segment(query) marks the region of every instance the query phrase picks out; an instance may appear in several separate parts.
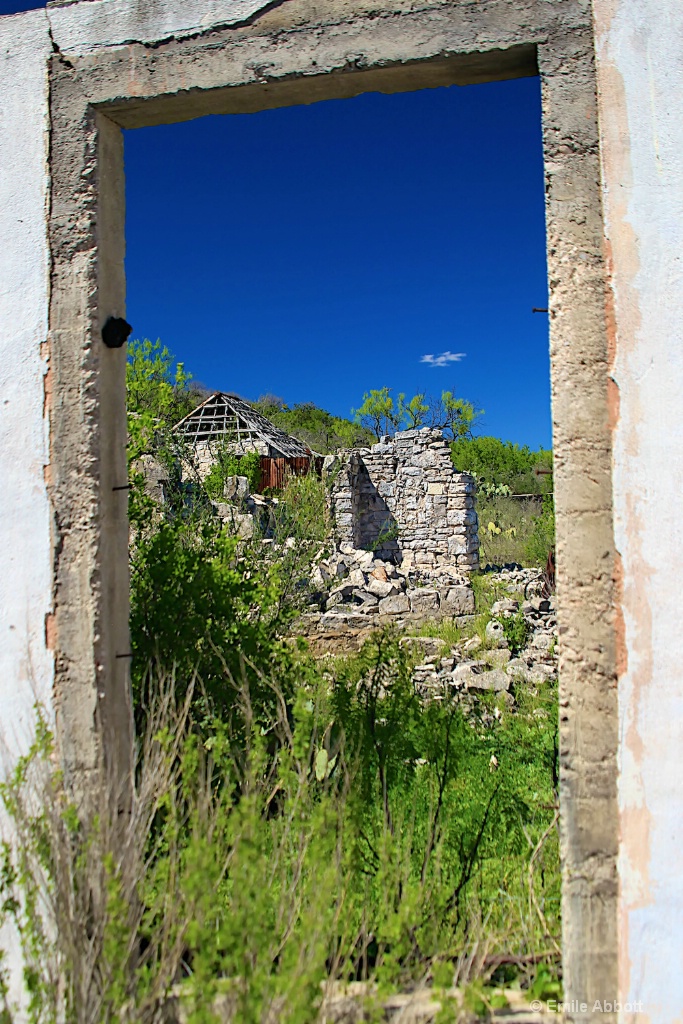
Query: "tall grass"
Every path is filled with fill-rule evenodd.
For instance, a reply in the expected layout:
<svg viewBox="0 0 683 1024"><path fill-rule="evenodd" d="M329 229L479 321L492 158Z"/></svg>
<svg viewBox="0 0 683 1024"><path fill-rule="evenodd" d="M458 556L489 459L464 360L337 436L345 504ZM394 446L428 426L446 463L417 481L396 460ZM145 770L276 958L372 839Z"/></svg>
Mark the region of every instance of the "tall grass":
<svg viewBox="0 0 683 1024"><path fill-rule="evenodd" d="M424 703L412 686L409 656L393 634L383 634L355 658L337 665L334 678L308 670L292 701L262 672L256 698L270 690L270 718L255 708L248 675L233 685L240 730L217 719L194 723L191 710L198 705L189 687L179 705L170 679L158 681L140 748L130 813L118 815L103 777L85 802L76 803L54 762L51 737L41 720L35 746L1 790L15 833L3 846L2 912L18 926L26 962L25 980L31 1022L81 1024L172 1019L176 1003L191 1024L212 1020L221 999L231 1020L256 1024L272 1020L304 1024L321 1020L323 996L331 981L367 980L386 988L532 977L539 963L555 964L559 938L559 880L556 831L555 696L549 687L513 714L501 699L497 714L463 715L452 693ZM13 1019L7 1006L3 1024Z"/></svg>

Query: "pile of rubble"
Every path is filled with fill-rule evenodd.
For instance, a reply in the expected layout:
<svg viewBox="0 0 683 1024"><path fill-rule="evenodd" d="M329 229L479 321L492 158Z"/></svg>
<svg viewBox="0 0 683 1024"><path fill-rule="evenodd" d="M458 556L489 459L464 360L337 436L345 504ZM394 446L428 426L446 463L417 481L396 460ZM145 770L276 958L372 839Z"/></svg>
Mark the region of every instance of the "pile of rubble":
<svg viewBox="0 0 683 1024"><path fill-rule="evenodd" d="M391 624L403 628L416 622L456 617L463 622L468 621L474 613L474 596L469 576L454 566L418 567L405 567L376 557L372 551L353 549L343 553L336 553L317 562L309 580L312 600L317 607L302 616L297 628L317 647L338 650L340 646L356 650L375 628Z"/></svg>
<svg viewBox="0 0 683 1024"><path fill-rule="evenodd" d="M451 647L440 637L404 637L401 642L419 650L421 659L414 670L414 680L419 692L436 699L448 688L474 695L490 692L510 694L511 684L518 682L535 686L557 678L557 629L554 600L541 597L542 580L536 569L516 569L488 575L489 580L502 585L510 595L495 602L491 609L491 617L486 626L485 639L475 636ZM527 640L523 649L514 655L506 638L503 621L521 613L527 628Z"/></svg>
<svg viewBox="0 0 683 1024"><path fill-rule="evenodd" d="M358 614L376 616L381 620L409 615L427 618L438 617L439 612L451 616L468 615L474 613L474 599L468 576L453 566L446 565L428 569L398 565L376 557L371 550L352 550L343 554L338 553L318 563L311 579L312 586L329 587L325 601L325 610L328 615L340 617Z"/></svg>

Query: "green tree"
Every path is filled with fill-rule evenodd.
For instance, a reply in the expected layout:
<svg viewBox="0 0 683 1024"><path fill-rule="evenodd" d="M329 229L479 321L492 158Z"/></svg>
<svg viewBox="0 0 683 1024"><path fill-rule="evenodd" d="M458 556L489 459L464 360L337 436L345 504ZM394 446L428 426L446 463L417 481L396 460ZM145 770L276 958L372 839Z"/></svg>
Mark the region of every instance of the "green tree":
<svg viewBox="0 0 683 1024"><path fill-rule="evenodd" d="M334 415L310 402L299 403L290 408L281 398L271 395L261 396L254 404L254 408L280 428L300 440L317 453L324 454L335 452L343 448L361 447L369 445L373 439L372 432L358 423Z"/></svg>
<svg viewBox="0 0 683 1024"><path fill-rule="evenodd" d="M131 453L134 457L149 449L152 445L156 434L170 429L176 422L193 409L203 396L203 390L197 385L191 387L192 376L185 370L183 362L177 362L166 346L158 339L154 342L146 338L129 342L127 347L126 390L129 435L131 444Z"/></svg>
<svg viewBox="0 0 683 1024"><path fill-rule="evenodd" d="M430 410L430 407L424 392L416 393L409 401L406 401L406 396L402 393L398 395L399 411L399 416L404 423L407 429L418 429L425 424Z"/></svg>
<svg viewBox="0 0 683 1024"><path fill-rule="evenodd" d="M371 429L377 439L392 432L397 427L400 420L400 413L395 408L393 399L390 394L390 389L386 386L380 389L373 389L363 394L363 402L357 410L352 410L355 420Z"/></svg>
<svg viewBox="0 0 683 1024"><path fill-rule="evenodd" d="M445 434L453 440L471 436L474 422L483 414L483 410L476 410L473 404L465 399L457 398L452 391L444 390L438 400L432 402L432 425L443 430Z"/></svg>
<svg viewBox="0 0 683 1024"><path fill-rule="evenodd" d="M453 462L458 470L471 473L476 476L481 486L491 489L508 488L512 494L544 494L552 491L552 451L545 449L532 450L527 446L522 446L490 436L472 438L458 437L451 446Z"/></svg>

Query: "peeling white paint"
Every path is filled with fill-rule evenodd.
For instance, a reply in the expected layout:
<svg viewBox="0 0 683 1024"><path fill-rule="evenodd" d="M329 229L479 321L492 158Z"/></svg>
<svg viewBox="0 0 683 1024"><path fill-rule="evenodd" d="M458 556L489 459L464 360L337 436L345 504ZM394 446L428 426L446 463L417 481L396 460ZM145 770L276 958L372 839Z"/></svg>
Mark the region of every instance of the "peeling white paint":
<svg viewBox="0 0 683 1024"><path fill-rule="evenodd" d="M52 685L52 658L45 645L45 617L52 607L52 571L49 506L44 476L48 455L47 426L43 411L45 362L40 347L47 340L49 269L47 234L48 173L48 98L47 61L51 48L44 11L37 11L17 17L0 18L0 262L0 480L2 484L2 526L0 560L0 777L33 732L35 699L48 704ZM0 933L0 946L8 949L11 991L18 978L17 946ZM0 831L8 827L0 815Z"/></svg>
<svg viewBox="0 0 683 1024"><path fill-rule="evenodd" d="M2 542L0 546L0 703L4 733L10 725L20 732L29 725L35 692L44 699L50 694L53 661L45 645L45 616L51 610L52 580L49 507L43 470L48 462L47 423L44 414L44 375L47 367L40 346L47 340L49 271L47 235L48 172L48 100L47 59L51 50L44 12L36 11L17 18L0 18L0 270L0 479L2 483Z"/></svg>
<svg viewBox="0 0 683 1024"><path fill-rule="evenodd" d="M683 1020L683 870L683 788L681 784L683 701L683 630L681 626L681 568L683 564L683 243L683 7L679 0L594 0L606 230L612 257L617 346L612 374L619 389L619 412L614 441L614 498L616 545L622 557L626 668L619 682L620 718L620 996L623 1002L642 1003L642 1017L623 1013L620 1019L666 1024Z"/></svg>
<svg viewBox="0 0 683 1024"><path fill-rule="evenodd" d="M56 44L63 54L82 54L90 50L132 42L147 44L174 37L183 38L220 26L227 26L242 23L270 5L270 0L185 0L182 4L169 0L162 0L152 3L147 0L89 0L89 2L50 6L47 10Z"/></svg>

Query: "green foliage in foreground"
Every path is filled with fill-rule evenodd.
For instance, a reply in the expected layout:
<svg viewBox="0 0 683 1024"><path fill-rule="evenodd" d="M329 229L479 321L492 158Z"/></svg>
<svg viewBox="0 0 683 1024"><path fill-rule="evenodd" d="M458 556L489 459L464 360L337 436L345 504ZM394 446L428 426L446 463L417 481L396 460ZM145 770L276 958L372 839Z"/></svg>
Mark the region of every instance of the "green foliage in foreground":
<svg viewBox="0 0 683 1024"><path fill-rule="evenodd" d="M382 991L428 981L439 987L468 982L468 1005L484 1009L494 1002L486 987L492 981L540 982L556 991L560 888L557 824L557 697L552 685L516 689L514 706L503 695L460 702L451 687L426 699L414 690L409 653L391 632L378 634L357 656L321 667L297 644L281 639L291 623L303 555L324 542L321 484L308 478L289 482L277 511L276 536L299 541L266 559L263 547L236 540L197 503L164 520L136 484L131 499L133 672L140 752L128 814L96 778L78 801L56 768L50 733L39 717L37 743L0 791L18 841L3 843L0 864L0 922L13 921L23 946L30 1024L157 1024L172 993L182 1002L189 1024L213 1023L217 998L232 1006L235 1020L249 1024L315 1024L326 981L368 979ZM495 596L484 576L477 583L479 615L472 628L484 633L484 607ZM0 1021L12 1024L5 983L0 970Z"/></svg>
<svg viewBox="0 0 683 1024"><path fill-rule="evenodd" d="M91 793L98 813L77 812L54 765L47 732L0 794L21 838L17 847L4 846L2 913L18 923L27 958L26 983L32 997L31 1022L156 1021L173 985L179 982L189 1022L213 1021L212 1007L219 994L233 1002L236 1020L264 1024L276 1008L279 1021L301 1024L318 1021L324 980L373 979L382 991L433 979L440 985L491 977L501 957L522 964L511 971L530 980L536 968L524 969L525 958L553 963L559 929L559 878L555 824L556 700L550 688L520 698L517 712L490 700L465 713L449 691L425 704L414 691L407 657L396 637L386 633L325 676L300 665L302 680L289 702L271 675L267 684L275 697L267 722L256 707L262 697L245 682L236 692L240 742L220 718L202 722L201 730L160 691L143 750L130 820L107 821L107 800ZM123 828L124 855L114 840ZM39 779L40 799L30 795Z"/></svg>

